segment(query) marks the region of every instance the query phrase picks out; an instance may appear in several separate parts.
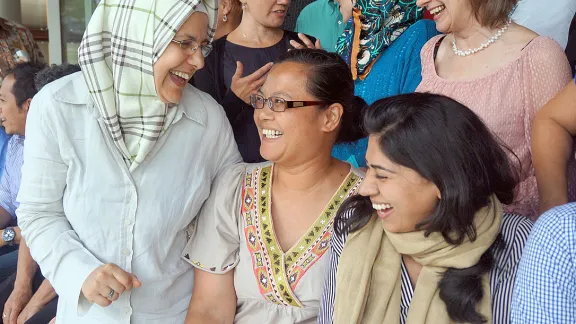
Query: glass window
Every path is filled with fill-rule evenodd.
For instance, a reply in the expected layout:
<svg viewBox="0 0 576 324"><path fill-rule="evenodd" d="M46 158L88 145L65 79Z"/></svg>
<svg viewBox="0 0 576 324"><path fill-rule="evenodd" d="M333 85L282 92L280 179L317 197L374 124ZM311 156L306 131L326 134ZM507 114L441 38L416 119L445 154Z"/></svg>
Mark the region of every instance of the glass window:
<svg viewBox="0 0 576 324"><path fill-rule="evenodd" d="M60 4L60 15L62 50L62 62L77 63L77 51L81 41L86 25L100 0L59 0ZM35 36L37 42L45 57L49 61L48 45L47 30L48 26L47 9L47 0L21 0L22 23L30 29Z"/></svg>
<svg viewBox="0 0 576 324"><path fill-rule="evenodd" d="M85 30L86 25L89 20L99 1L97 0L60 0L62 40L63 62L74 63L74 64L78 62L78 56L77 52Z"/></svg>

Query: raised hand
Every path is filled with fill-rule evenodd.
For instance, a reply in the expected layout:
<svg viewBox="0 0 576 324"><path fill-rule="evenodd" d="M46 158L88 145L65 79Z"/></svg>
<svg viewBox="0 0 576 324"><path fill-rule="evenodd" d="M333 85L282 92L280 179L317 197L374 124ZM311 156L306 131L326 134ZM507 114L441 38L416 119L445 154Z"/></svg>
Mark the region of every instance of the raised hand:
<svg viewBox="0 0 576 324"><path fill-rule="evenodd" d="M274 63L269 63L265 65L253 73L245 77L243 75L244 68L242 63L238 61L236 71L232 78L231 89L237 97L238 97L246 103L250 105L250 95L256 93L261 86L262 86L266 79L267 74L272 67Z"/></svg>

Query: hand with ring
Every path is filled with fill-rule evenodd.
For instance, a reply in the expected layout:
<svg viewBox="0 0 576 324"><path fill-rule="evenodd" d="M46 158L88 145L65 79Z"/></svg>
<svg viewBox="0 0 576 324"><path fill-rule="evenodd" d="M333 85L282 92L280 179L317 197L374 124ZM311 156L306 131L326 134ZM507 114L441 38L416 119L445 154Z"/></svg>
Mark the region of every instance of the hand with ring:
<svg viewBox="0 0 576 324"><path fill-rule="evenodd" d="M133 288L138 288L141 286L141 282L134 275L123 270L115 264L106 264L93 271L87 278L82 287L82 293L89 301L103 307L109 306L112 302L116 301L123 292L129 291Z"/></svg>

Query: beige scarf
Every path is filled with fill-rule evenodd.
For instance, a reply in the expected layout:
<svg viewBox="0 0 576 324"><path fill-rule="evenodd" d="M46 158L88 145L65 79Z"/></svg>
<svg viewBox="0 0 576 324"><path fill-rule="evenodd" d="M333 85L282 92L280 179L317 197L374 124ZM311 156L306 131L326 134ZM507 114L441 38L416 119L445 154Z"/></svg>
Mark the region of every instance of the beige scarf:
<svg viewBox="0 0 576 324"><path fill-rule="evenodd" d="M426 238L423 231L396 234L385 231L377 217L373 217L367 225L356 232L350 234L339 261L336 284L336 297L334 309L334 324L365 323L373 324L386 323L400 323L401 281L401 269L402 255L407 255L423 266L417 282L407 317L407 324L441 324L450 322L445 303L439 297L438 283L443 273L449 268L463 269L476 265L483 253L491 247L499 233L503 215L501 204L496 196L492 196L489 205L481 209L475 216L474 224L477 231L477 238L473 243L467 238L460 246L449 245L438 232L433 233ZM488 273L483 279L484 298L477 306L477 310L492 324L491 298Z"/></svg>

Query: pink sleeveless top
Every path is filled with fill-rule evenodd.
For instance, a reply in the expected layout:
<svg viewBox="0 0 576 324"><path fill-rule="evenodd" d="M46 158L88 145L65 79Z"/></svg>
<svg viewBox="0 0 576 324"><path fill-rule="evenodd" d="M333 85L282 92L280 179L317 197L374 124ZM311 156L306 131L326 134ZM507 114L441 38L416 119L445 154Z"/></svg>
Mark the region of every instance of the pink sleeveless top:
<svg viewBox="0 0 576 324"><path fill-rule="evenodd" d="M482 77L455 81L444 79L437 75L434 60L434 49L442 34L429 40L421 50L422 71L422 81L415 92L427 92L445 95L463 103L481 117L486 124L519 158L522 165L519 187L517 187L515 203L507 207L507 211L536 219L538 215L538 191L531 157L530 136L533 120L537 111L571 81L571 71L567 58L558 43L549 37L537 37L524 48L520 57L501 68ZM576 172L569 173L569 196L576 199L576 188L570 180L576 179ZM576 171L574 167L569 167L569 171Z"/></svg>

